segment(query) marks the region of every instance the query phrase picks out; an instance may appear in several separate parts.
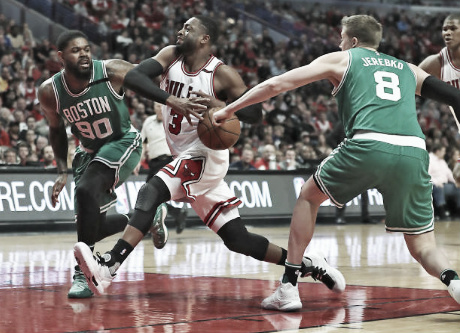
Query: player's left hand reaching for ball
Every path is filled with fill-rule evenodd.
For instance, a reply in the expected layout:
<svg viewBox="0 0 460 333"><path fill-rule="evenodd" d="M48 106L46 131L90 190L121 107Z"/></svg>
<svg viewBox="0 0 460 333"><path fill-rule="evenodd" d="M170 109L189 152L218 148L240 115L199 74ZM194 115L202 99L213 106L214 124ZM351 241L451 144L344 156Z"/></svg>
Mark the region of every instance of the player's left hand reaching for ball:
<svg viewBox="0 0 460 333"><path fill-rule="evenodd" d="M225 107L217 110L211 115L212 121L213 126L220 126L225 120L230 119L233 115L233 114L228 107Z"/></svg>

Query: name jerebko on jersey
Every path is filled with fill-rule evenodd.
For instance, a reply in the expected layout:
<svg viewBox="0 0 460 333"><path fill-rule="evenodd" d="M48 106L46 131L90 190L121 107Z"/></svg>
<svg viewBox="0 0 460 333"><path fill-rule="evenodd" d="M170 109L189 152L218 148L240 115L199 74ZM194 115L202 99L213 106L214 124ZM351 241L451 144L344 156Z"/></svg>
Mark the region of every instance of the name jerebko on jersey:
<svg viewBox="0 0 460 333"><path fill-rule="evenodd" d="M367 67L370 66L384 66L391 67L402 70L404 65L403 64L403 63L396 60L383 58L365 57L360 59L364 60L363 61L363 66Z"/></svg>

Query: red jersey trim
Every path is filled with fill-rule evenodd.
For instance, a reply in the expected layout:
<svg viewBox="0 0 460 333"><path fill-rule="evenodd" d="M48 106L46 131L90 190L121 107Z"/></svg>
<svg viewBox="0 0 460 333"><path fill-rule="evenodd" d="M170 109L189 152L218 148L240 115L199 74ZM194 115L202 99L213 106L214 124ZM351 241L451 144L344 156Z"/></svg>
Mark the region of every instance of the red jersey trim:
<svg viewBox="0 0 460 333"><path fill-rule="evenodd" d="M225 208L226 209L233 207L238 207L242 202L236 196L225 201L216 203L207 215L205 219L204 218L204 223L211 229L213 225L218 217L222 212Z"/></svg>

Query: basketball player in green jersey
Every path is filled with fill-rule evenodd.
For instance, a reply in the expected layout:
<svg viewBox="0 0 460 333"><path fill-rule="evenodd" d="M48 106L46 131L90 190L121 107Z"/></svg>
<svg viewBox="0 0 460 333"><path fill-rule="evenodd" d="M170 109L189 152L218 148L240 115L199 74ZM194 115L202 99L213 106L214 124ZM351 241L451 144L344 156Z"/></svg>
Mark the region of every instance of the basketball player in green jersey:
<svg viewBox="0 0 460 333"><path fill-rule="evenodd" d="M39 89L39 101L50 126L50 141L54 151L59 175L53 187L51 198L53 206L57 204L59 194L67 182L67 151L68 147L66 124L70 126L73 134L79 139L80 145L76 150L72 168L75 185L75 206L78 240L85 243L93 249L96 242L108 236L124 230L128 220L127 216L119 214L106 217L107 210L116 203L116 195L114 189L124 182L139 162L142 150L142 144L140 134L131 124L122 86L125 74L135 66L123 60L93 61L88 37L80 31L73 30L62 33L57 40L58 55L65 69L43 83ZM68 294L68 298L84 298L93 296L84 276L77 265L75 272L73 284ZM168 238L164 222L165 214L159 214L159 220L155 220L151 228L160 244L154 243L158 247L162 247ZM176 107L179 111L185 108L199 108L201 104L194 103L186 99L182 99L182 108Z"/></svg>
<svg viewBox="0 0 460 333"><path fill-rule="evenodd" d="M373 17L365 15L348 16L342 20L341 51L324 55L306 65L260 83L234 102L214 114L214 122L219 123L241 108L318 80L327 79L334 85L333 93L338 101L340 115L347 138L321 163L314 175L307 180L302 189L293 211L285 271L280 285L274 293L262 302L262 308L286 311L298 310L302 307L298 292L297 277L303 254L313 235L318 208L326 199L330 199L339 208L356 196L370 188L377 188L382 194L386 211L386 230L393 232L402 232L411 255L419 262L428 273L440 279L446 285L451 296L460 304L460 281L457 273L451 269L448 259L436 245L434 231L434 221L431 195L432 186L428 172L429 157L425 147L425 140L417 120L415 104L415 94L451 105L458 117L460 113L460 91L425 72L416 66L376 51L382 37L382 26Z"/></svg>

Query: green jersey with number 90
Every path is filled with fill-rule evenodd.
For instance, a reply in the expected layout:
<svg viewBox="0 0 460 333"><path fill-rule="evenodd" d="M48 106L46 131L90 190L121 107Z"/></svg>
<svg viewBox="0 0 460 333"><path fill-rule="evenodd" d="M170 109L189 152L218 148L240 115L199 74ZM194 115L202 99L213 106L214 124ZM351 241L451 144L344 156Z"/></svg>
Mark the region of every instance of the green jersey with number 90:
<svg viewBox="0 0 460 333"><path fill-rule="evenodd" d="M363 48L354 48L349 50L349 64L340 84L333 92L337 99L339 108L339 112L345 131L346 137L351 138L358 130L398 135L416 136L425 139L417 119L415 102L416 80L415 75L406 62L381 53Z"/></svg>
<svg viewBox="0 0 460 333"><path fill-rule="evenodd" d="M93 68L90 83L86 89L77 94L72 93L69 89L64 79L63 71L54 75L52 81L57 103L57 112L70 124L72 132L79 140L85 149L91 152L96 152L106 143L120 138L131 129L131 125L128 109L123 99L124 95L119 95L113 88L108 78L106 68L103 61L93 60Z"/></svg>

